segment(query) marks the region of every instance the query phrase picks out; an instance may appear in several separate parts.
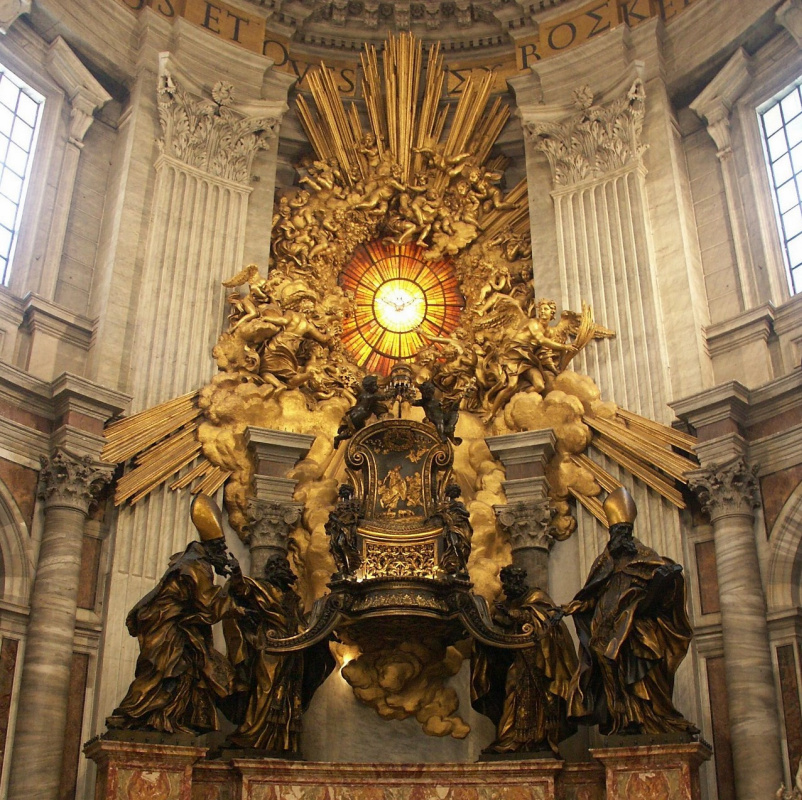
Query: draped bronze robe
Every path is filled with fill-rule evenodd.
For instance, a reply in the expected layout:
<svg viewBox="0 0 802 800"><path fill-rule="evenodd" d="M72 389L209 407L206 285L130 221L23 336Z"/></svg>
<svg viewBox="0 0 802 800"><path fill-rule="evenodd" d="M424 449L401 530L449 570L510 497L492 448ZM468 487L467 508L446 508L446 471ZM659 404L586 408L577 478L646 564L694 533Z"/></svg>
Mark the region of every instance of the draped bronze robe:
<svg viewBox="0 0 802 800"><path fill-rule="evenodd" d="M314 692L334 666L327 640L306 651L275 654L264 651L268 631L275 631L276 636L284 638L297 634L305 625L299 598L293 590L284 591L270 584L243 577L238 581L229 582L229 594L246 612L242 618L223 621L229 658L235 669L235 695L241 700L232 715L239 728L227 738L232 744L243 748L295 753L300 750L301 717Z"/></svg>
<svg viewBox="0 0 802 800"><path fill-rule="evenodd" d="M517 624L530 623L534 629L532 647L518 650L504 650L477 644L473 653L471 692L473 708L491 718L497 726L497 738L487 749L494 752L533 752L549 748L556 752L559 742L574 732L575 728L567 722L567 702L570 682L577 664L574 646L565 624L561 622L553 628L549 622L549 613L554 607L548 595L540 589L534 589L506 604L512 617ZM503 615L495 621L503 625Z"/></svg>
<svg viewBox="0 0 802 800"><path fill-rule="evenodd" d="M673 571L665 580L656 575L659 568L676 566L672 560L662 557L633 537L637 552L613 557L607 548L596 560L585 585L568 608L573 612L580 643L580 667L572 681L569 714L583 724L598 724L601 734L614 734L632 726L647 734L678 732L695 732L696 728L677 711L672 702L674 675L688 649L692 633L685 606L685 584L681 572ZM655 594L650 585L656 578L660 583L660 591Z"/></svg>
<svg viewBox="0 0 802 800"><path fill-rule="evenodd" d="M126 622L130 635L138 637L140 650L134 679L125 697L108 720L109 727L165 731L203 732L218 729L215 700L229 694L233 673L225 657L212 646L212 626L227 614L236 613L236 609L214 582L214 574L200 542L192 542L183 553L172 556L170 565L157 586L137 603L127 616Z"/></svg>

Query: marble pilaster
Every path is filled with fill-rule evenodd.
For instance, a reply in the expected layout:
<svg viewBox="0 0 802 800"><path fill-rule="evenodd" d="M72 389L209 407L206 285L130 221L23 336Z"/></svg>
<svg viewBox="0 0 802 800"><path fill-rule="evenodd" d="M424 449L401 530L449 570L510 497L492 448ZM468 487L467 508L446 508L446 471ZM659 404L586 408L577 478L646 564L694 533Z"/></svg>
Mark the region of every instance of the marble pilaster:
<svg viewBox="0 0 802 800"><path fill-rule="evenodd" d="M720 604L730 732L738 800L744 800L771 795L783 779L781 739L767 618L766 602L762 586L754 528L755 510L760 504L756 467L750 467L742 456L720 465L711 462L690 476L689 485L710 517L714 539Z"/></svg>
<svg viewBox="0 0 802 800"><path fill-rule="evenodd" d="M550 524L553 516L548 497L548 487L545 475L546 465L553 455L556 439L552 429L546 429L491 437L487 439L487 444L494 456L505 466L506 478L503 485L508 504L494 507L498 524L509 537L514 565L526 569L530 585L549 590L548 567L549 552L554 540L550 531Z"/></svg>
<svg viewBox="0 0 802 800"><path fill-rule="evenodd" d="M62 38L58 35L49 46L46 61L49 72L62 88L69 99L70 105L70 120L67 139L59 177L39 288L40 293L48 300L54 299L76 179L84 138L93 122L95 112L112 98L81 62Z"/></svg>
<svg viewBox="0 0 802 800"><path fill-rule="evenodd" d="M301 518L302 504L293 501L296 480L287 476L293 467L306 456L314 440L314 436L248 426L246 430L245 439L255 461L254 487L256 496L248 504L249 527L248 542L251 555L251 575L256 576L260 575L267 560L273 555L286 554L290 535Z"/></svg>
<svg viewBox="0 0 802 800"><path fill-rule="evenodd" d="M49 459L43 459L40 477L40 495L44 502L45 516L27 632L18 706L25 712L19 713L12 756L9 797L15 800L32 797L54 800L58 797L70 680L84 524L92 501L111 476L114 467L95 463L90 455L76 456L64 449L57 449Z"/></svg>
<svg viewBox="0 0 802 800"><path fill-rule="evenodd" d="M758 303L758 292L754 277L755 271L748 240L746 220L737 171L733 157L730 116L734 104L751 82L750 58L742 47L730 59L725 66L690 105L691 109L706 122L708 132L715 143L722 176L730 226L737 267L742 310L750 309Z"/></svg>

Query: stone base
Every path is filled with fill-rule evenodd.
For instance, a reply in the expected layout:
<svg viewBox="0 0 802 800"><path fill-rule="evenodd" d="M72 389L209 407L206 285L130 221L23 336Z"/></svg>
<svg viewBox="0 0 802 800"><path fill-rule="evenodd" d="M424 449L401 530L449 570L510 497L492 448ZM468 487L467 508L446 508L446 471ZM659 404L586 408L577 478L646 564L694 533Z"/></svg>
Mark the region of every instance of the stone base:
<svg viewBox="0 0 802 800"><path fill-rule="evenodd" d="M704 742L664 744L644 746L625 746L591 750L591 755L605 766L606 800L649 800L653 798L669 798L673 800L700 800L699 766L712 756L712 751Z"/></svg>
<svg viewBox="0 0 802 800"><path fill-rule="evenodd" d="M97 738L86 744L84 748L85 755L96 763L98 768L94 800L138 800L149 797L165 800L192 800L193 764L206 754L206 748L103 739Z"/></svg>
<svg viewBox="0 0 802 800"><path fill-rule="evenodd" d="M205 758L207 748L102 739L95 739L86 745L85 754L99 765L95 800L141 800L146 797L161 800L296 800L300 798L325 798L329 800L436 800L455 797L471 800L648 800L659 797L674 800L700 800L698 768L712 753L704 743L679 743L644 746L610 747L590 751L595 761L571 764L550 756L537 758L535 754L514 754L501 760L461 764L364 764L306 762L288 759L244 757L246 751L227 751L224 758Z"/></svg>

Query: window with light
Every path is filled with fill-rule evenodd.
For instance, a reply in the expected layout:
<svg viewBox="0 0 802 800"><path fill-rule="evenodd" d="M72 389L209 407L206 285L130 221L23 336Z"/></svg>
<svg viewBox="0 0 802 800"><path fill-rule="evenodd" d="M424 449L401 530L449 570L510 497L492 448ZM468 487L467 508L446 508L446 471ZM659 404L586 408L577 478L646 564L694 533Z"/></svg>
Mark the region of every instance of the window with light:
<svg viewBox="0 0 802 800"><path fill-rule="evenodd" d="M10 268L18 233L26 191L31 169L32 158L44 101L43 97L5 67L0 64L0 284L9 284Z"/></svg>
<svg viewBox="0 0 802 800"><path fill-rule="evenodd" d="M802 93L799 85L794 85L780 99L759 113L770 179L774 192L775 207L791 289L794 294L802 291Z"/></svg>

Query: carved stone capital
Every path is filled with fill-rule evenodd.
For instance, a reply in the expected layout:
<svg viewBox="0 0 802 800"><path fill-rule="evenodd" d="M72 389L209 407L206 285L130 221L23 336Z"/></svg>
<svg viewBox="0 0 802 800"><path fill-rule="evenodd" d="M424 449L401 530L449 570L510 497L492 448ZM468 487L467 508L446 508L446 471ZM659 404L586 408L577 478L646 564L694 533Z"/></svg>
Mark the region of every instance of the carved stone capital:
<svg viewBox="0 0 802 800"><path fill-rule="evenodd" d="M555 541L552 526L553 511L548 500L524 501L512 505L496 506L494 508L499 525L509 536L513 552L523 549L536 548L549 552Z"/></svg>
<svg viewBox="0 0 802 800"><path fill-rule="evenodd" d="M548 157L555 189L601 178L630 165L639 164L646 147L640 140L645 110L645 93L642 80L636 79L625 96L603 105L593 105L593 94L587 86L574 91L574 104L579 111L561 123L543 122L528 122L525 127L526 136Z"/></svg>
<svg viewBox="0 0 802 800"><path fill-rule="evenodd" d="M717 146L719 159L728 158L732 152L730 122L730 113L735 103L751 82L751 60L746 51L740 48L690 105L691 109L706 122L708 132Z"/></svg>
<svg viewBox="0 0 802 800"><path fill-rule="evenodd" d="M277 502L271 500L251 499L248 504L248 514L250 531L248 543L252 551L258 548L287 553L289 537L301 517L302 504Z"/></svg>
<svg viewBox="0 0 802 800"><path fill-rule="evenodd" d="M709 513L712 522L716 522L719 518L732 515L744 515L753 516L754 510L761 505L757 472L757 466L749 466L744 459L740 457L724 465L712 464L707 467L693 472L689 477L689 486L695 493L703 509Z"/></svg>
<svg viewBox="0 0 802 800"><path fill-rule="evenodd" d="M6 34L11 26L19 16L25 13L29 13L31 9L31 4L30 0L0 0L0 33Z"/></svg>
<svg viewBox="0 0 802 800"><path fill-rule="evenodd" d="M74 509L86 514L92 502L106 483L111 479L114 469L113 465L99 464L89 456L76 456L61 448L57 448L50 457L41 457L41 467L39 479L39 495L45 502L46 508L65 507Z"/></svg>
<svg viewBox="0 0 802 800"><path fill-rule="evenodd" d="M80 148L85 135L93 121L95 111L107 103L111 97L83 64L60 35L49 45L46 60L47 70L70 98L71 109L69 136L71 142Z"/></svg>
<svg viewBox="0 0 802 800"><path fill-rule="evenodd" d="M253 158L259 150L268 149L270 140L276 137L280 120L276 117L251 116L234 109L234 88L229 82L219 81L211 90L211 100L195 96L186 91L169 71L162 70L159 77L158 94L158 110L164 137L157 142L162 153L214 177L247 185L250 179Z"/></svg>
<svg viewBox="0 0 802 800"><path fill-rule="evenodd" d="M777 10L775 14L775 18L778 23L787 29L794 39L798 46L802 47L802 0L786 0Z"/></svg>

